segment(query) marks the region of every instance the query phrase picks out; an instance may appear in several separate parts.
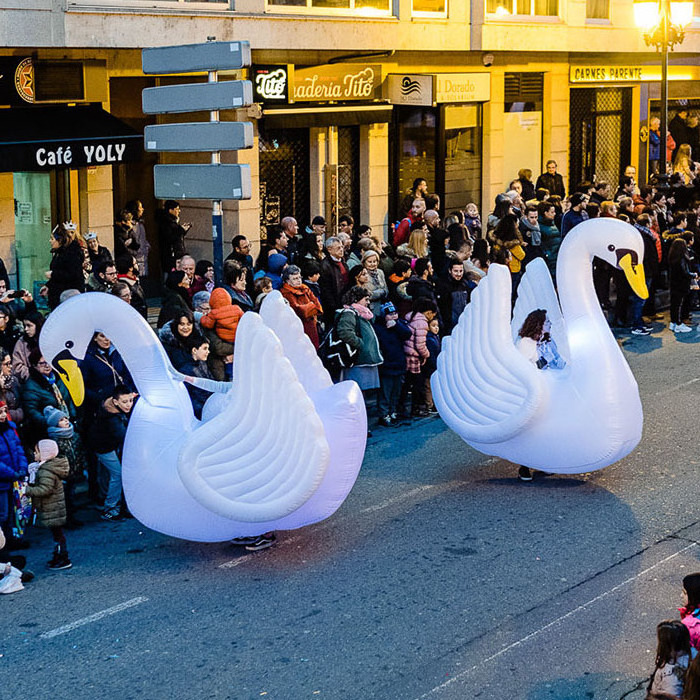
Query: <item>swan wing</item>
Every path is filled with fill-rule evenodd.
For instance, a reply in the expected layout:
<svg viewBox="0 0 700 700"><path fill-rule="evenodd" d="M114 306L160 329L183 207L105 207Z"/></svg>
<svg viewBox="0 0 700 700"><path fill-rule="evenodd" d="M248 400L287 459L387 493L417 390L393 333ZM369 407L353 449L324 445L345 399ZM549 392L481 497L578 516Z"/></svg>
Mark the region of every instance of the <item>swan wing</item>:
<svg viewBox="0 0 700 700"><path fill-rule="evenodd" d="M555 341L560 354L568 363L570 359L565 321L548 267L543 258L536 258L527 265L525 273L518 287L518 295L513 314L511 328L513 340L517 339L519 330L529 313L536 309L545 309L552 326L550 334Z"/></svg>
<svg viewBox="0 0 700 700"><path fill-rule="evenodd" d="M294 368L302 385L308 394L313 395L318 391L330 388L333 384L330 375L321 362L311 342L304 332L301 320L284 299L279 291L274 290L265 297L261 306L260 315L265 323L275 334L282 344L284 353Z"/></svg>
<svg viewBox="0 0 700 700"><path fill-rule="evenodd" d="M292 513L309 499L322 481L329 463L330 453L322 421L290 362L284 355L281 342L257 314L246 313L240 321L237 333L233 372L233 388L224 396L228 399L224 410L197 428L181 447L178 460L178 472L186 488L197 501L209 510L224 517L245 522L262 522L276 520Z"/></svg>
<svg viewBox="0 0 700 700"><path fill-rule="evenodd" d="M489 269L488 275L479 284L451 336L444 340L442 351L438 357L438 367L431 380L434 399L443 420L466 441L480 443L497 443L514 437L528 425L540 406L545 388L537 369L516 348L510 333L511 299L511 277L507 267L493 264Z"/></svg>

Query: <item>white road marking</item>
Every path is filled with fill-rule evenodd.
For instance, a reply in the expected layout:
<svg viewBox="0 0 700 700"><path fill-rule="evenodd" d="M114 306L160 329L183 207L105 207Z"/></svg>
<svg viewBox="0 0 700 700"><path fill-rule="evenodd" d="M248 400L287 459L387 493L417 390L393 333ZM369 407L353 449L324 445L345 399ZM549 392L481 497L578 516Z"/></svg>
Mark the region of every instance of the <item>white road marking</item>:
<svg viewBox="0 0 700 700"><path fill-rule="evenodd" d="M362 513L369 513L376 512L417 495L427 490L436 488L436 485L428 484L411 490L387 500L381 503L365 508L360 511Z"/></svg>
<svg viewBox="0 0 700 700"><path fill-rule="evenodd" d="M140 604L145 602L149 599L143 596L139 596L107 609L100 611L89 616L75 621L41 634L40 639L49 639L69 632L77 628L99 620Z"/></svg>
<svg viewBox="0 0 700 700"><path fill-rule="evenodd" d="M539 635L543 632L584 610L599 601L605 598L618 590L678 556L690 549L699 545L693 542L644 570L620 583L603 593L595 597L556 619L503 648L497 652L485 658L470 668L465 670L420 696L417 700L423 700L434 695L483 666Z"/></svg>

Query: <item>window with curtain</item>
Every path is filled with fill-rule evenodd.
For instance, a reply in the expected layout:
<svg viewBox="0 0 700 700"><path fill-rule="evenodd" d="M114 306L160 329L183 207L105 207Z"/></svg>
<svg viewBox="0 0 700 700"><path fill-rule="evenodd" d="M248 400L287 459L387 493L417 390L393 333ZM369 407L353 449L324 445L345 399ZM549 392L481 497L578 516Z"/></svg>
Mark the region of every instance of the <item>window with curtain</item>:
<svg viewBox="0 0 700 700"><path fill-rule="evenodd" d="M586 19L609 19L610 5L610 0L586 0ZM696 1L696 5L699 3Z"/></svg>

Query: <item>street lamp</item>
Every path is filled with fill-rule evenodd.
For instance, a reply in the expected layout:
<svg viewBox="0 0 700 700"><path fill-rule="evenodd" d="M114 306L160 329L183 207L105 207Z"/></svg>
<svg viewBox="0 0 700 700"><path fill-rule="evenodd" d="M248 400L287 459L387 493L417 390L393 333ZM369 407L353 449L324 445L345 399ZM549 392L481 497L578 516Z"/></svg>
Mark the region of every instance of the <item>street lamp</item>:
<svg viewBox="0 0 700 700"><path fill-rule="evenodd" d="M680 45L683 41L685 27L693 20L694 1L656 0L634 0L634 12L636 25L644 30L644 38L647 45L656 47L662 54L660 135L659 172L661 177L665 177L667 166L666 150L668 109L668 51L673 49L676 44Z"/></svg>

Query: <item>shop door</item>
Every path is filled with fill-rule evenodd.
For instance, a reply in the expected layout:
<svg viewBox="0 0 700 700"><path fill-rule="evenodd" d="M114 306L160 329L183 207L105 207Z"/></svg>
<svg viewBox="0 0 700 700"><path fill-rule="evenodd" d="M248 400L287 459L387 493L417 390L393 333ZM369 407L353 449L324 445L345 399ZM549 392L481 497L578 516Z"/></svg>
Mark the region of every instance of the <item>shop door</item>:
<svg viewBox="0 0 700 700"><path fill-rule="evenodd" d="M259 140L260 186L260 226L261 240L266 238L267 226L279 223L283 217L293 216L302 228L309 223L309 194L310 190L309 175L309 142L307 129L266 130L261 127Z"/></svg>
<svg viewBox="0 0 700 700"><path fill-rule="evenodd" d="M573 189L580 181L607 182L615 189L626 166L630 163L631 153L631 122L632 88L592 88L590 89L572 89L570 103L570 174L569 190Z"/></svg>
<svg viewBox="0 0 700 700"><path fill-rule="evenodd" d="M34 293L34 282L45 283L45 273L49 268L51 258L50 249L50 238L52 225L51 192L51 173L27 173L14 173L13 178L15 221L15 239L17 263L18 287L30 290Z"/></svg>
<svg viewBox="0 0 700 700"><path fill-rule="evenodd" d="M359 224L358 218L360 214L360 180L359 176L360 168L359 164L360 156L360 139L359 126L351 127L338 127L338 216L349 215Z"/></svg>

